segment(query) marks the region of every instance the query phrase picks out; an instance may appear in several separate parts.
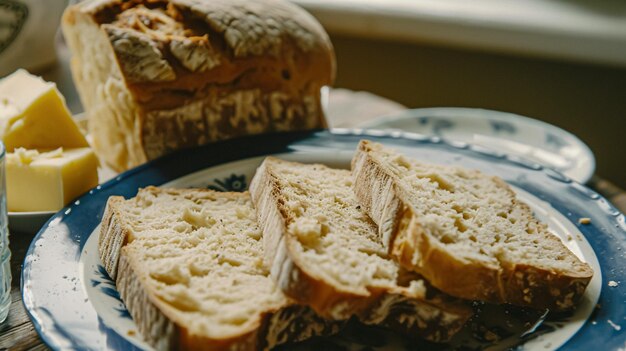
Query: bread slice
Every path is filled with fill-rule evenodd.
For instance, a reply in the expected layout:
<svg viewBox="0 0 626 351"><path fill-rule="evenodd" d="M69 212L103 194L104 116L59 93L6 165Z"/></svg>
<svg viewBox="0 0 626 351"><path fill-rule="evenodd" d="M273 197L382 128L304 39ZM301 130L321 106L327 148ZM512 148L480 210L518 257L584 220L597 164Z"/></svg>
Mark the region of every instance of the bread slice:
<svg viewBox="0 0 626 351"><path fill-rule="evenodd" d="M327 322L314 314L311 309L297 305L283 294L271 279L262 259L262 237L248 193L220 193L202 189L163 189L149 187L139 191L136 197L126 200L120 197L112 197L108 200L100 232L99 249L103 263L111 276L115 278L120 295L146 341L159 350L178 349L217 350L261 350L290 341L299 341L314 335L331 333L338 330L339 324Z"/></svg>
<svg viewBox="0 0 626 351"><path fill-rule="evenodd" d="M404 267L420 273L436 287L451 295L462 298L561 310L571 309L581 297L593 274L589 265L582 262L543 224L536 219L527 205L517 199L514 192L503 180L474 171L456 167L422 164L377 144L365 140L360 143L352 164L355 193L361 204L374 221L379 224L379 235L392 256Z"/></svg>
<svg viewBox="0 0 626 351"><path fill-rule="evenodd" d="M429 300L426 296L426 288L421 280L408 278L402 274L397 264L391 260L377 236L376 226L357 203L351 188L351 176L349 171L333 169L317 164L303 164L284 161L269 156L264 161L251 181L250 190L264 234L264 247L267 264L271 269L271 275L285 293L300 303L310 305L319 315L339 320L348 318L354 315L367 324L391 325L395 328L415 333L434 341L446 340L462 326L471 313L467 306L445 301L440 296Z"/></svg>

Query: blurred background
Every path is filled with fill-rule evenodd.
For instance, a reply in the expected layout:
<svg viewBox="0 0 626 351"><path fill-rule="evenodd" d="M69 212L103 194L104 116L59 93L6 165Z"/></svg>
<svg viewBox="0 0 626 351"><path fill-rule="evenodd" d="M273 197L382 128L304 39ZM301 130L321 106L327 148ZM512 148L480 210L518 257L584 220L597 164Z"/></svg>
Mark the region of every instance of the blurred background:
<svg viewBox="0 0 626 351"><path fill-rule="evenodd" d="M622 163L626 140L626 0L476 0L469 2L462 0L293 0L317 17L329 33L336 50L338 63L336 86L353 90L365 90L412 108L423 107L477 107L515 113L554 124L576 135L593 150L597 163L596 173L626 189L626 168ZM34 62L32 72L42 74L45 79L56 81L74 113L82 112L67 66L69 55L56 28L58 17L68 0L45 1L46 7L37 0L23 0L31 9L29 16L36 19L26 24L39 27L23 29L38 32L29 43L13 43L39 49L26 58ZM19 22L18 1L0 0L0 46ZM11 64L27 66L23 61L0 62L0 71L13 71ZM58 62L51 64L55 56L49 47L40 42L56 42Z"/></svg>
<svg viewBox="0 0 626 351"><path fill-rule="evenodd" d="M451 106L485 108L516 113L548 122L571 132L588 144L596 156L598 174L626 188L626 166L622 163L626 149L626 1L542 0L431 0L296 0L320 20L330 34L337 53L338 66L336 86L359 90L366 90L412 107Z"/></svg>

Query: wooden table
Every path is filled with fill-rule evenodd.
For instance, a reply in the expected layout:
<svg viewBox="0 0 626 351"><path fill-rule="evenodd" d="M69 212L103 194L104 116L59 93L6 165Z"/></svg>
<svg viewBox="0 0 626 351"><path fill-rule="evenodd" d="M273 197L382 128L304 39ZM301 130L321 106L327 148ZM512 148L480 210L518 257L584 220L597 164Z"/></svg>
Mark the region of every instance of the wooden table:
<svg viewBox="0 0 626 351"><path fill-rule="evenodd" d="M48 346L44 345L35 330L22 304L20 287L21 267L25 254L34 235L30 234L11 232L10 237L10 246L12 253L11 263L12 277L12 303L7 320L0 325L0 350L48 350ZM339 89L330 91L328 114L332 127L348 127L353 126L357 123L383 115L399 111L405 108L399 104L365 92L355 92ZM588 185L600 193L615 204L622 212L626 212L626 192L597 176L592 179Z"/></svg>

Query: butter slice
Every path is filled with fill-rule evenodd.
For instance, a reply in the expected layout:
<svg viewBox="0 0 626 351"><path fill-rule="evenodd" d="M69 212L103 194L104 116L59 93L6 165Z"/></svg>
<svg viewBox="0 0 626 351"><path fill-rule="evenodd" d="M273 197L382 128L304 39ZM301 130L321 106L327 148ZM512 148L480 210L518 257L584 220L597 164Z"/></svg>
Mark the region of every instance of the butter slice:
<svg viewBox="0 0 626 351"><path fill-rule="evenodd" d="M6 154L6 172L7 200L8 210L14 212L37 211L58 211L75 198L99 184L97 170L98 162L91 148L80 148L63 150L62 148L47 152L18 148L12 153Z"/></svg>
<svg viewBox="0 0 626 351"><path fill-rule="evenodd" d="M21 69L0 80L0 137L9 153L19 146L28 149L51 149L59 147L70 148L87 147L88 143L69 113L64 99L57 89L55 83L45 82L42 78L29 74L26 70Z"/></svg>

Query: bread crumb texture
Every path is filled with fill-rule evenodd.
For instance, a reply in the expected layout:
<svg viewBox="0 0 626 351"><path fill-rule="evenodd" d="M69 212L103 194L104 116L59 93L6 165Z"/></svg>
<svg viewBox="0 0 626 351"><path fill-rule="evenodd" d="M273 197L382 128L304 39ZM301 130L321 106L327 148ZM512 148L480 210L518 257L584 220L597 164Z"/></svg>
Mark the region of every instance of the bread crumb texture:
<svg viewBox="0 0 626 351"><path fill-rule="evenodd" d="M356 160L364 160L355 167L365 167L392 183L391 190L403 205L392 250L408 268L423 272L432 283L444 291L459 297L507 302L525 305L549 306L559 309L571 308L583 292L593 273L589 265L577 258L545 224L535 218L529 206L517 199L515 193L502 179L473 170L450 166L424 164L375 143L362 140ZM382 189L357 188L368 204L380 206L376 201L383 201L387 195L378 193ZM428 260L446 257L445 267L436 267ZM475 272L477 281L465 278L462 273ZM454 279L447 277L452 270L456 274ZM368 182L357 175L357 181ZM368 203L367 196L374 199Z"/></svg>
<svg viewBox="0 0 626 351"><path fill-rule="evenodd" d="M313 268L309 273L330 282L342 290L366 296L372 287L394 287L398 273L398 266L388 256L376 233L376 226L359 206L351 189L352 181L349 171L329 168L318 164L297 164L268 157L265 162L269 172L278 175L274 178L283 200L282 211L287 222L288 234L297 239L297 257L304 261L301 266Z"/></svg>
<svg viewBox="0 0 626 351"><path fill-rule="evenodd" d="M535 219L530 208L524 203L518 200L513 192L504 181L496 177L488 176L477 171L457 167L423 164L399 154L390 153L381 148L376 155L382 158L399 180L398 184L407 195L405 199L417 217L420 225L425 231L457 256L469 261L495 266L536 265L552 270L565 271L572 269L584 270L587 265L583 263L567 250L556 235L550 232L547 226Z"/></svg>
<svg viewBox="0 0 626 351"><path fill-rule="evenodd" d="M221 194L210 191L198 191L148 188L140 191L136 197L124 202L125 226L132 228L132 235L123 250L132 260L132 267L147 290L161 303L172 320L184 323L191 334L207 336L211 338L224 339L258 327L262 314L268 311L275 311L289 303L268 276L268 272L262 264L262 252L261 235L249 197L246 193Z"/></svg>

